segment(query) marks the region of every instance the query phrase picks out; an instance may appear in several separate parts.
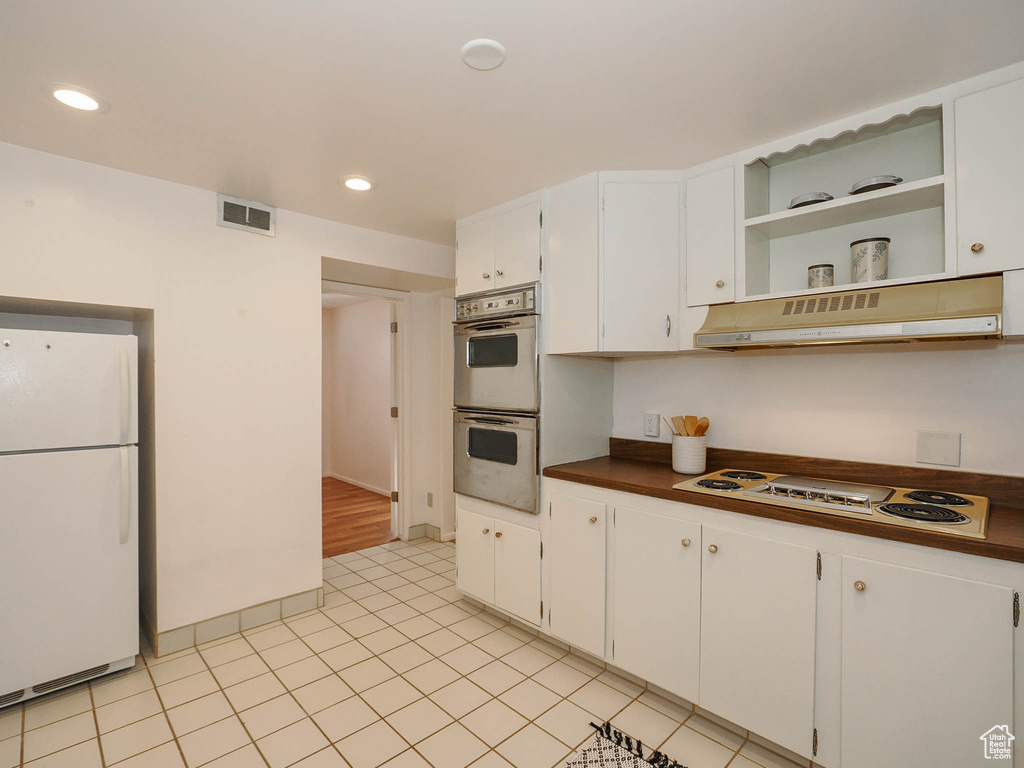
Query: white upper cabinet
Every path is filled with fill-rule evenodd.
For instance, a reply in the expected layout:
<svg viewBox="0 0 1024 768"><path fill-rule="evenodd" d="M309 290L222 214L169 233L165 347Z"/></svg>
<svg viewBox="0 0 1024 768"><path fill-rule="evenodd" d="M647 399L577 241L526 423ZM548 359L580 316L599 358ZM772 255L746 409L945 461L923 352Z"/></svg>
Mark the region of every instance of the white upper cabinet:
<svg viewBox="0 0 1024 768"><path fill-rule="evenodd" d="M982 766L994 764L984 756L981 736L995 726L1013 726L1013 620L1014 592L1011 588L850 557L842 557L842 767L881 766Z"/></svg>
<svg viewBox="0 0 1024 768"><path fill-rule="evenodd" d="M1021 185L1024 169L1022 130L1024 123L1024 80L1019 80L958 98L955 103L956 204L957 212L957 257L960 275L970 275L1024 268L1024 189Z"/></svg>
<svg viewBox="0 0 1024 768"><path fill-rule="evenodd" d="M678 327L681 188L680 175L675 172L602 172L591 174L547 190L544 232L546 258L544 271L546 352L554 354L656 352L678 350Z"/></svg>
<svg viewBox="0 0 1024 768"><path fill-rule="evenodd" d="M735 299L735 168L730 166L707 174L687 179L685 203L686 217L686 294L688 307L730 302Z"/></svg>
<svg viewBox="0 0 1024 768"><path fill-rule="evenodd" d="M536 193L460 221L457 226L456 238L457 242L456 263L457 295L462 295L539 281L540 275L541 193Z"/></svg>
<svg viewBox="0 0 1024 768"><path fill-rule="evenodd" d="M799 754L811 757L813 740L817 579L815 549L785 542L705 527L703 531L699 705Z"/></svg>

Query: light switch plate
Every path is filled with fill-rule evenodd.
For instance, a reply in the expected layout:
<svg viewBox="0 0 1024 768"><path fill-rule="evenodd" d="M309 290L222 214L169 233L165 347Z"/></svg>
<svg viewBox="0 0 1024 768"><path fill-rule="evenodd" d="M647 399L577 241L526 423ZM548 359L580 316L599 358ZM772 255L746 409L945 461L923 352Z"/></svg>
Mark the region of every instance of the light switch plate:
<svg viewBox="0 0 1024 768"><path fill-rule="evenodd" d="M919 430L917 438L917 462L922 463L959 467L961 460L961 433L924 431Z"/></svg>
<svg viewBox="0 0 1024 768"><path fill-rule="evenodd" d="M644 421L644 435L648 437L660 437L660 414L645 414Z"/></svg>

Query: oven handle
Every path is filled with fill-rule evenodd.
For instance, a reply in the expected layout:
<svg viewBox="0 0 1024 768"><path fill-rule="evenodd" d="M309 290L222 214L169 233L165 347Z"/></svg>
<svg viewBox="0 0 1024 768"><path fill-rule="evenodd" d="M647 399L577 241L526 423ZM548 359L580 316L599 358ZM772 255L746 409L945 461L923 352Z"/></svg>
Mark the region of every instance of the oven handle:
<svg viewBox="0 0 1024 768"><path fill-rule="evenodd" d="M476 324L464 324L463 327L470 331L476 331L499 330L520 325L520 321L515 320L497 322L493 321Z"/></svg>
<svg viewBox="0 0 1024 768"><path fill-rule="evenodd" d="M520 423L517 421L498 418L480 417L476 417L466 416L463 420L481 423L499 425L514 425Z"/></svg>

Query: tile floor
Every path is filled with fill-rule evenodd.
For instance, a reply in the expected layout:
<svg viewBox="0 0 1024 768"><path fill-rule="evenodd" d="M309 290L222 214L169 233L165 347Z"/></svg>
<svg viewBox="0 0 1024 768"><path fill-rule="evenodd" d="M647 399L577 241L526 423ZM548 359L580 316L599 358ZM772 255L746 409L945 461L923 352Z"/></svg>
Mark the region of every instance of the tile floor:
<svg viewBox="0 0 1024 768"><path fill-rule="evenodd" d="M693 768L793 768L794 763L692 711L679 706L464 601L454 587L454 545L425 540L397 542L324 560L325 607L157 659L145 648L134 669L0 711L0 768L99 768L198 768L378 768L547 768L558 765L592 735L588 722L606 720Z"/></svg>

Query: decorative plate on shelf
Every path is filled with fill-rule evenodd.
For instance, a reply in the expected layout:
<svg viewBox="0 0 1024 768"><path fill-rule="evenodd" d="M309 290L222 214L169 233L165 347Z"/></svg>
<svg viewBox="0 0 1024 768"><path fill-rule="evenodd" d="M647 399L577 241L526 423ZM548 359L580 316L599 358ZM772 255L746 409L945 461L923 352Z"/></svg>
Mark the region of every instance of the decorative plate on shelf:
<svg viewBox="0 0 1024 768"><path fill-rule="evenodd" d="M903 181L903 178L895 175L882 175L863 179L855 183L852 187L849 194L852 195L860 194L897 185Z"/></svg>
<svg viewBox="0 0 1024 768"><path fill-rule="evenodd" d="M788 209L794 209L823 202L826 202L835 199L832 195L826 192L817 192L800 195L792 199Z"/></svg>

